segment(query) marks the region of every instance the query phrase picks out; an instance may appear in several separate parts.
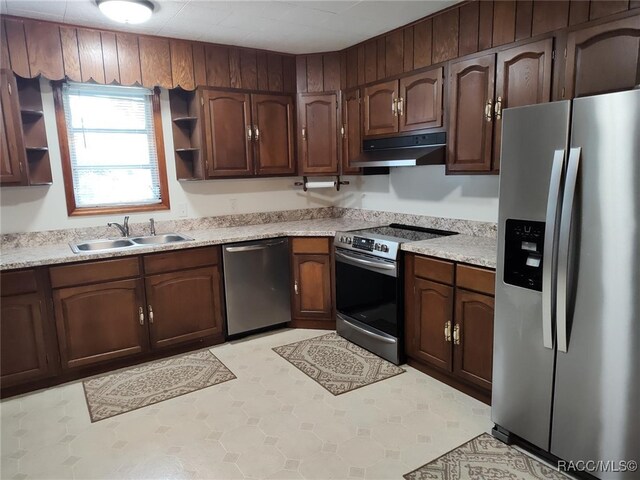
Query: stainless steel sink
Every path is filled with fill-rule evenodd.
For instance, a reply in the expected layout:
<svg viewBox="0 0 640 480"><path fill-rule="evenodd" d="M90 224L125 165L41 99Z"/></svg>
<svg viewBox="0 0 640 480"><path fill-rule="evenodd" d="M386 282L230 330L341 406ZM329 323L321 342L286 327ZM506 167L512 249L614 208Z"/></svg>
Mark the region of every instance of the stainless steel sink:
<svg viewBox="0 0 640 480"><path fill-rule="evenodd" d="M70 243L71 248L74 253L93 252L97 252L117 250L129 248L137 246L130 239L126 239L104 239L92 240L76 243Z"/></svg>
<svg viewBox="0 0 640 480"><path fill-rule="evenodd" d="M138 245L148 245L165 244L193 240L193 238L188 237L184 235L175 233L169 233L167 234L161 234L153 236L134 237L130 240Z"/></svg>
<svg viewBox="0 0 640 480"><path fill-rule="evenodd" d="M194 240L184 235L175 233L169 233L167 234L161 234L153 236L143 236L130 238L112 239L99 239L70 243L70 247L74 253L80 253L91 252L95 253L130 249L135 248L152 245L159 245Z"/></svg>

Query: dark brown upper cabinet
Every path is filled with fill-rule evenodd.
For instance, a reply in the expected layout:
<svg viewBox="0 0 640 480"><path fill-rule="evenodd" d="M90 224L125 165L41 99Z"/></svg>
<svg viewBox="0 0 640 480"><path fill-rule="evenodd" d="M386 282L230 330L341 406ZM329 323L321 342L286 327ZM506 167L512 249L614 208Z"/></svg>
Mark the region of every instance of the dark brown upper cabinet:
<svg viewBox="0 0 640 480"><path fill-rule="evenodd" d="M452 172L489 172L491 168L491 158L493 123L493 107L495 68L495 55L491 54L476 58L451 64L449 77L448 146L447 171Z"/></svg>
<svg viewBox="0 0 640 480"><path fill-rule="evenodd" d="M404 132L441 127L443 114L442 105L443 81L443 68L441 67L399 79L399 88L400 96L398 105L399 131Z"/></svg>
<svg viewBox="0 0 640 480"><path fill-rule="evenodd" d="M565 68L565 77L564 98L572 98L631 89L640 84L640 70L638 66L640 55L640 15L631 17L577 30L569 33L567 41L567 52Z"/></svg>
<svg viewBox="0 0 640 480"><path fill-rule="evenodd" d="M547 38L539 41L465 61L452 63L449 80L449 129L447 171L454 173L466 173L495 172L499 170L502 112L503 108L523 106L551 101L551 93L553 54L553 38Z"/></svg>
<svg viewBox="0 0 640 480"><path fill-rule="evenodd" d="M399 85L397 80L394 80L369 86L364 89L364 129L363 133L365 137L375 135L391 134L398 132L398 111Z"/></svg>
<svg viewBox="0 0 640 480"><path fill-rule="evenodd" d="M323 94L300 94L298 103L299 155L299 174L304 175L334 175L339 173L338 166L337 95L333 92Z"/></svg>
<svg viewBox="0 0 640 480"><path fill-rule="evenodd" d="M422 130L441 127L442 119L443 68L439 67L434 69L422 72L396 80L377 84L364 88L364 137Z"/></svg>
<svg viewBox="0 0 640 480"><path fill-rule="evenodd" d="M294 148L294 105L293 100L290 96L268 95L261 95L255 94L251 96L252 116L254 132L253 133L255 161L255 167L257 175L294 174L296 170Z"/></svg>
<svg viewBox="0 0 640 480"><path fill-rule="evenodd" d="M342 97L342 120L341 135L342 139L341 172L344 174L356 174L360 172L359 167L352 167L351 164L360 153L362 149L361 108L360 89L354 89L343 92Z"/></svg>
<svg viewBox="0 0 640 480"><path fill-rule="evenodd" d="M0 148L2 154L0 160L0 185L9 186L32 185L48 185L52 183L52 178L39 82L38 78L32 79L16 78L10 70L4 69L0 71L0 102L2 111L0 121Z"/></svg>
<svg viewBox="0 0 640 480"><path fill-rule="evenodd" d="M208 89L203 92L204 104L205 133L207 149L206 165L209 178L249 176L253 174L252 153L252 144L253 130L251 119L250 94L226 92Z"/></svg>

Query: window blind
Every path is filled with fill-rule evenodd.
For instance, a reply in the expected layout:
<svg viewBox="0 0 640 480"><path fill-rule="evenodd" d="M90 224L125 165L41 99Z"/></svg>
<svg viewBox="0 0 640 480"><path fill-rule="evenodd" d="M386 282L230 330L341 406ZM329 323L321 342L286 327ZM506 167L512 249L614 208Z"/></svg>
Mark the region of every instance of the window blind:
<svg viewBox="0 0 640 480"><path fill-rule="evenodd" d="M75 201L77 207L93 207L139 205L161 203L161 196L153 120L152 91L146 88L72 83L67 83L63 88L63 101L68 137Z"/></svg>

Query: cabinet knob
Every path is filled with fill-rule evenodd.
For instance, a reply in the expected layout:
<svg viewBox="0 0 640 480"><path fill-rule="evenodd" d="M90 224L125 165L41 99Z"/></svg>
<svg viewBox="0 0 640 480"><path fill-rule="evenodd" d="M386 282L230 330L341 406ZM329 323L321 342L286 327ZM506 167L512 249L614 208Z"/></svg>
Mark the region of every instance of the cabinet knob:
<svg viewBox="0 0 640 480"><path fill-rule="evenodd" d="M453 335L453 340L455 345L460 345L460 337L459 324L457 324L454 326Z"/></svg>
<svg viewBox="0 0 640 480"><path fill-rule="evenodd" d="M154 315L153 310L151 305L148 305L149 317L149 322L152 324L154 320Z"/></svg>
<svg viewBox="0 0 640 480"><path fill-rule="evenodd" d="M140 325L144 325L144 313L143 308L141 305L139 308L138 314L139 312L139 321Z"/></svg>
<svg viewBox="0 0 640 480"><path fill-rule="evenodd" d="M492 100L488 100L485 107L485 117L488 122L490 122L492 119L493 104Z"/></svg>

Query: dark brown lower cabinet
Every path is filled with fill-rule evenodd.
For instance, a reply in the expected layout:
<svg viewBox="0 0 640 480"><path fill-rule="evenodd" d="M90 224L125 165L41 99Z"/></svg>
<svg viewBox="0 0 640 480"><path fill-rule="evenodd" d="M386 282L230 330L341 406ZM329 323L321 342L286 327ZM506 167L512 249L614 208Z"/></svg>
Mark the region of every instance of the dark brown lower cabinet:
<svg viewBox="0 0 640 480"><path fill-rule="evenodd" d="M493 342L494 297L457 288L456 292L455 323L453 332L454 348L454 355L453 370L455 375L482 388L491 390Z"/></svg>
<svg viewBox="0 0 640 480"><path fill-rule="evenodd" d="M0 291L2 296L0 304L0 384L3 390L9 387L35 382L55 375L58 371L58 358L56 350L55 331L50 312L47 306L46 292L48 289L46 269L28 269L0 274Z"/></svg>
<svg viewBox="0 0 640 480"><path fill-rule="evenodd" d="M294 238L291 243L292 247L292 278L293 282L292 301L292 326L307 328L325 328L330 329L335 327L333 292L333 273L330 238Z"/></svg>
<svg viewBox="0 0 640 480"><path fill-rule="evenodd" d="M490 401L493 347L494 286L495 273L491 270L457 264L416 255L407 255L405 277L406 296L405 339L408 363L445 382L488 403Z"/></svg>
<svg viewBox="0 0 640 480"><path fill-rule="evenodd" d="M222 334L222 305L220 272L217 266L206 267L148 276L145 280L151 348L161 348L202 338L213 335Z"/></svg>
<svg viewBox="0 0 640 480"><path fill-rule="evenodd" d="M148 339L144 307L143 284L141 279L128 279L119 281L107 282L90 285L56 289L53 294L56 321L62 365L64 369L77 368L142 353L148 350Z"/></svg>

